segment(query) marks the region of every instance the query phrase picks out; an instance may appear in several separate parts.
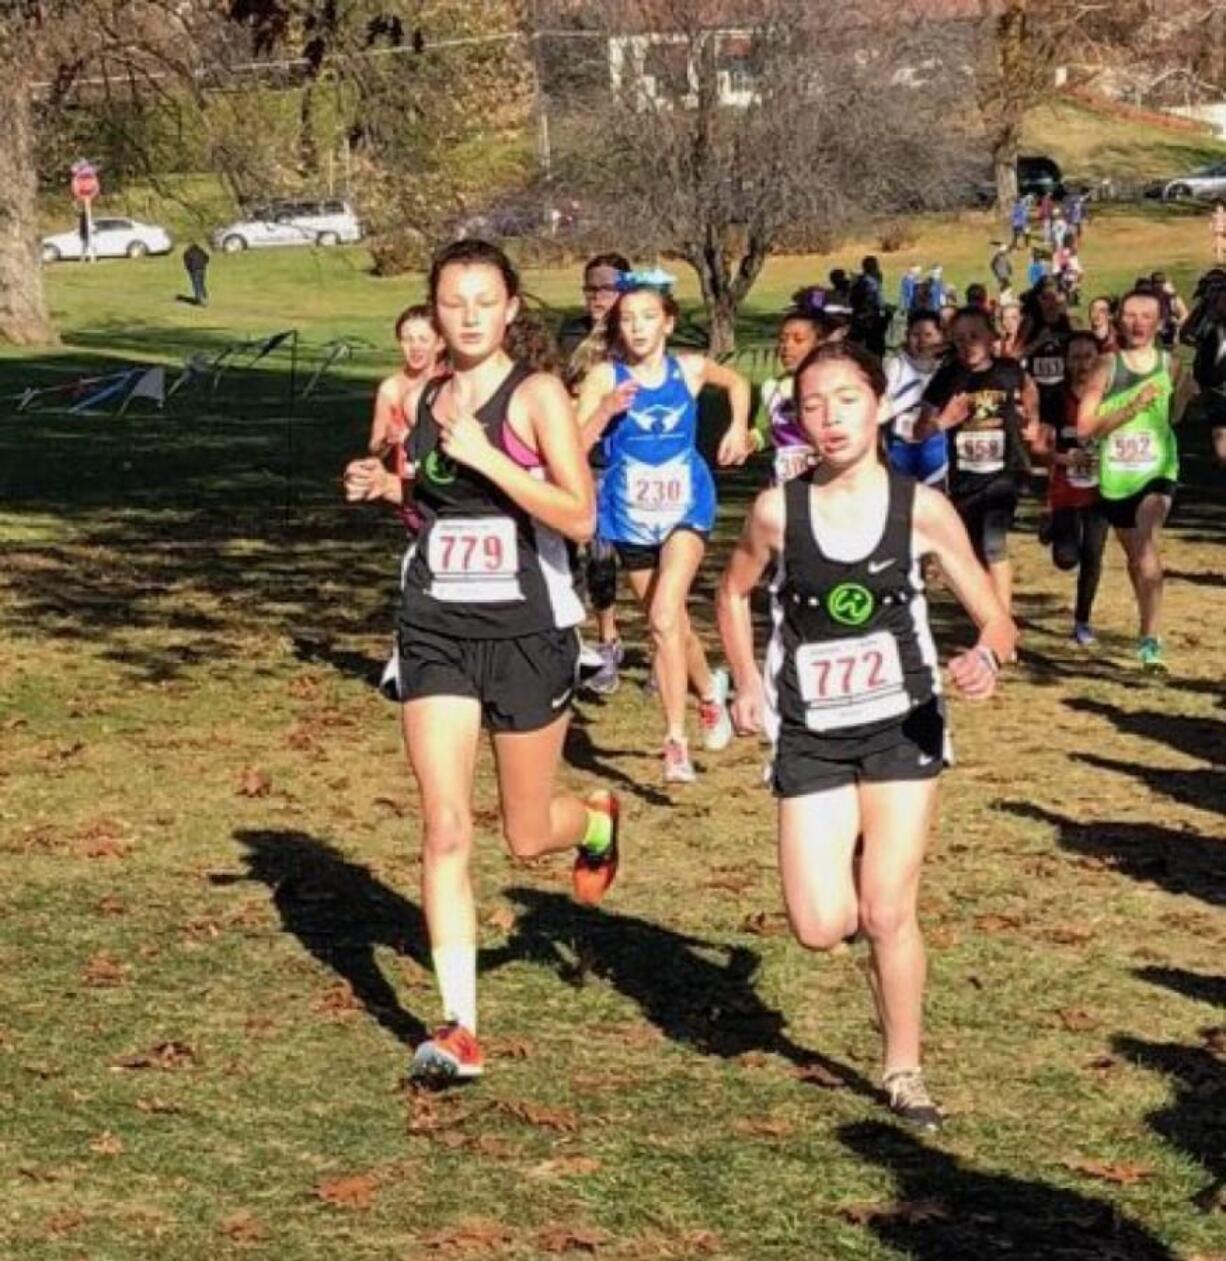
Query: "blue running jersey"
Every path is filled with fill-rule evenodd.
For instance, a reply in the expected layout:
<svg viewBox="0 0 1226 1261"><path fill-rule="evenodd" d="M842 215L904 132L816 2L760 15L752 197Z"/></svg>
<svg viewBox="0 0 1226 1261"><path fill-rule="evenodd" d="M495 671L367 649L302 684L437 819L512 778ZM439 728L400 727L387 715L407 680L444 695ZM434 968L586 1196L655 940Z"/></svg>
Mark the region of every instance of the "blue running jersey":
<svg viewBox="0 0 1226 1261"><path fill-rule="evenodd" d="M605 466L598 493L598 535L606 541L658 547L680 526L706 532L712 529L717 511L713 475L697 450L697 407L677 358L670 355L665 360L665 379L659 387L647 388L640 383L632 408L614 418L601 437ZM614 365L616 387L634 379L626 365L617 361Z"/></svg>

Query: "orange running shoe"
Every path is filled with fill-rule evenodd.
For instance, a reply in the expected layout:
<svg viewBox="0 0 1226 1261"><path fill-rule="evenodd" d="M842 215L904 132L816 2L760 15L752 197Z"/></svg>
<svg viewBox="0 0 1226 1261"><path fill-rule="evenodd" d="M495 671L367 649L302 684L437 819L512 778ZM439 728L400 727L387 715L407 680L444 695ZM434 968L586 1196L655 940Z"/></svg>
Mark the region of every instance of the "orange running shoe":
<svg viewBox="0 0 1226 1261"><path fill-rule="evenodd" d="M452 1080L472 1079L482 1075L484 1059L480 1046L474 1034L458 1023L452 1022L438 1028L431 1037L417 1046L414 1052L409 1072L410 1079L430 1081L440 1085Z"/></svg>
<svg viewBox="0 0 1226 1261"><path fill-rule="evenodd" d="M572 871L572 888L575 901L587 905L598 905L616 878L620 861L619 842L619 800L613 792L601 789L589 794L585 801L590 810L603 812L610 818L611 840L607 849L599 855L592 854L581 845L578 849Z"/></svg>

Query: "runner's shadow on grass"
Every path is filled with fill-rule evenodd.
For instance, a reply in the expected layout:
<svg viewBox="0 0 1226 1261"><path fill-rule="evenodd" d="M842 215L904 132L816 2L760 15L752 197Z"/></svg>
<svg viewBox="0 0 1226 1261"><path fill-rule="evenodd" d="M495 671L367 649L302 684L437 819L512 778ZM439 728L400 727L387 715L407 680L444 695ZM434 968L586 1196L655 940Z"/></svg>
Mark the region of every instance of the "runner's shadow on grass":
<svg viewBox="0 0 1226 1261"><path fill-rule="evenodd" d="M414 1045L427 1036L426 1026L417 1016L405 1010L380 969L375 955L376 947L387 947L430 969L426 924L419 908L381 882L364 866L351 862L331 844L305 833L285 830L237 830L234 835L241 848L249 879L266 885L286 931L297 937L306 950L350 985L354 996L380 1025L400 1040Z"/></svg>
<svg viewBox="0 0 1226 1261"><path fill-rule="evenodd" d="M1193 972L1178 968L1150 966L1133 970L1135 976L1152 984L1161 986L1194 1000L1226 1009L1226 976Z"/></svg>
<svg viewBox="0 0 1226 1261"><path fill-rule="evenodd" d="M335 648L329 641L296 636L292 639L295 659L306 663L327 665L341 674L355 679L373 688L378 689L385 663L355 651Z"/></svg>
<svg viewBox="0 0 1226 1261"><path fill-rule="evenodd" d="M638 1005L644 1016L670 1040L704 1054L730 1060L753 1051L777 1054L799 1067L818 1070L859 1095L879 1101L879 1092L855 1069L794 1043L786 1034L782 1013L764 1003L753 984L760 964L759 953L743 945L712 942L682 934L637 917L581 906L557 893L519 886L506 889L506 896L522 910L503 952L490 952L489 966L522 958L556 968L563 979L579 987L589 975L607 983Z"/></svg>
<svg viewBox="0 0 1226 1261"><path fill-rule="evenodd" d="M1226 1183L1226 1113L1220 1103L1226 1096L1226 1066L1212 1048L1214 1038L1222 1035L1220 1030L1205 1029L1205 1046L1188 1046L1177 1043L1157 1043L1120 1035L1112 1039L1112 1049L1139 1067L1167 1076L1175 1096L1168 1105L1147 1114L1146 1119L1152 1131L1199 1163L1211 1180L1193 1199L1205 1211L1216 1211Z"/></svg>
<svg viewBox="0 0 1226 1261"><path fill-rule="evenodd" d="M671 799L666 793L629 774L608 759L617 757L644 756L644 750L614 749L603 749L594 742L590 733L591 722L581 708L576 708L566 734L563 757L568 766L587 772L608 785L621 788L648 804L667 807L671 804ZM590 703L589 698L582 698L582 703Z"/></svg>
<svg viewBox="0 0 1226 1261"><path fill-rule="evenodd" d="M1006 1174L975 1171L955 1157L888 1123L865 1122L841 1126L835 1133L842 1144L865 1161L888 1170L897 1182L897 1202L858 1209L855 1217L889 1247L915 1261L1174 1261L1175 1255L1141 1225L1120 1213L1115 1205L1081 1193Z"/></svg>
<svg viewBox="0 0 1226 1261"><path fill-rule="evenodd" d="M996 808L1020 818L1046 823L1057 830L1057 842L1066 850L1104 860L1112 868L1141 882L1152 883L1172 893L1193 895L1213 905L1226 905L1226 854L1220 840L1192 832L1178 831L1153 824L1107 821L1084 824L1031 803L999 801Z"/></svg>
<svg viewBox="0 0 1226 1261"><path fill-rule="evenodd" d="M1173 581L1187 583L1193 585L1209 587L1226 587L1226 574L1219 572L1187 572L1167 569L1165 573L1165 579Z"/></svg>
<svg viewBox="0 0 1226 1261"><path fill-rule="evenodd" d="M1145 784L1151 792L1165 795L1187 806L1217 813L1226 792L1226 772L1220 769L1179 770L1162 767L1154 767L1106 758L1086 753L1073 753L1072 759L1099 770L1131 776Z"/></svg>
<svg viewBox="0 0 1226 1261"><path fill-rule="evenodd" d="M1072 697L1062 702L1071 710L1104 718L1111 722L1119 732L1159 742L1185 755L1207 761L1219 766L1226 766L1226 723L1216 719L1196 717L1154 710L1133 711L1086 697Z"/></svg>

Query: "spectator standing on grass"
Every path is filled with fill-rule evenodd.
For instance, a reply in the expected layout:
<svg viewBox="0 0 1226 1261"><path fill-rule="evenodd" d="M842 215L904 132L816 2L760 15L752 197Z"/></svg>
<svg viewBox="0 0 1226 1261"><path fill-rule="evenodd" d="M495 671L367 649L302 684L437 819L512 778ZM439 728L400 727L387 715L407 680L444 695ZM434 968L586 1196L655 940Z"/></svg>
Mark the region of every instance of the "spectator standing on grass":
<svg viewBox="0 0 1226 1261"><path fill-rule="evenodd" d="M910 313L916 307L916 295L921 283L922 275L922 267L918 264L913 264L907 270L900 281L899 290L899 310L905 315Z"/></svg>
<svg viewBox="0 0 1226 1261"><path fill-rule="evenodd" d="M1194 296L1194 305L1181 333L1181 341L1194 348L1192 375L1199 390L1198 409L1210 426L1214 452L1220 464L1226 464L1226 271L1215 268L1203 277Z"/></svg>
<svg viewBox="0 0 1226 1261"><path fill-rule="evenodd" d="M1012 285L1013 268L1010 256L1010 248L1004 241L995 241L993 245L993 252L989 266L998 288L999 292L1004 293Z"/></svg>
<svg viewBox="0 0 1226 1261"><path fill-rule="evenodd" d="M1161 313L1159 336L1162 345L1168 349L1173 348L1181 328L1188 318L1188 309L1174 285L1163 271L1154 271L1150 277L1149 290L1157 297Z"/></svg>
<svg viewBox="0 0 1226 1261"><path fill-rule="evenodd" d="M1032 289L1036 288L1049 273L1047 262L1043 250L1036 247L1032 251L1031 261L1028 267L1027 274L1028 286Z"/></svg>
<svg viewBox="0 0 1226 1261"><path fill-rule="evenodd" d="M1047 191L1040 200L1038 207L1038 216L1040 224L1043 243L1049 247L1053 244L1053 231L1055 207L1055 203L1051 193Z"/></svg>
<svg viewBox="0 0 1226 1261"><path fill-rule="evenodd" d="M1074 193L1067 198L1065 204L1065 215L1067 226L1073 238L1074 248L1079 247L1088 217L1086 198L1082 194Z"/></svg>
<svg viewBox="0 0 1226 1261"><path fill-rule="evenodd" d="M183 263L192 287L194 304L201 307L208 305L207 281L207 270L210 260L209 254L196 242L192 241L184 250Z"/></svg>
<svg viewBox="0 0 1226 1261"><path fill-rule="evenodd" d="M1219 264L1226 262L1226 203L1219 201L1212 212L1211 223L1211 229L1214 241L1214 261Z"/></svg>
<svg viewBox="0 0 1226 1261"><path fill-rule="evenodd" d="M1012 238L1009 248L1014 249L1029 247L1030 239L1029 225L1030 209L1030 203L1027 197L1019 195L1014 201L1010 213L1010 225L1012 233Z"/></svg>

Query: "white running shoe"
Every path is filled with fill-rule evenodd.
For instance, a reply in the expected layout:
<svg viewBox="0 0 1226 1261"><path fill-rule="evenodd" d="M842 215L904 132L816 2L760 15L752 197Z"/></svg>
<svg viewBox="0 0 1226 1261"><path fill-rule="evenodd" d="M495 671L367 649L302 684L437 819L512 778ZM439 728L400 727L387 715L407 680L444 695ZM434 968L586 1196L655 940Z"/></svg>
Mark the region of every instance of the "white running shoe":
<svg viewBox="0 0 1226 1261"><path fill-rule="evenodd" d="M728 707L728 698L730 691L730 679L727 671L721 668L712 672L712 699L699 701L699 715L703 733L703 747L708 751L717 752L727 747L733 737L733 729Z"/></svg>

